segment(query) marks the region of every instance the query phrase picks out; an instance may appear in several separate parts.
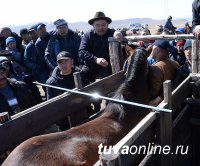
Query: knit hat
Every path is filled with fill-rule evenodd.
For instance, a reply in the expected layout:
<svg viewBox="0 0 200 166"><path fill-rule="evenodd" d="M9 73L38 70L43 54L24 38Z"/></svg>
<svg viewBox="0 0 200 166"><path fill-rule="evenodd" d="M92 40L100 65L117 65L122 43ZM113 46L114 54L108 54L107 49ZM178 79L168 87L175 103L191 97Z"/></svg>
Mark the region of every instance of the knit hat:
<svg viewBox="0 0 200 166"><path fill-rule="evenodd" d="M176 43L176 47L182 45L184 45L186 41L185 40L181 40Z"/></svg>
<svg viewBox="0 0 200 166"><path fill-rule="evenodd" d="M21 36L28 33L28 29L24 28L23 28L21 29L20 30L20 36Z"/></svg>
<svg viewBox="0 0 200 166"><path fill-rule="evenodd" d="M16 41L14 37L8 37L6 40L6 45L7 47L9 43L14 42L16 43Z"/></svg>
<svg viewBox="0 0 200 166"><path fill-rule="evenodd" d="M59 19L55 21L54 24L56 27L57 29L59 26L66 25L67 25L67 22L63 19Z"/></svg>
<svg viewBox="0 0 200 166"><path fill-rule="evenodd" d="M57 62L63 59L69 59L69 58L73 59L73 56L71 55L72 54L66 51L63 51L61 52L57 55Z"/></svg>
<svg viewBox="0 0 200 166"><path fill-rule="evenodd" d="M160 48L167 50L169 49L170 45L168 41L164 40L154 40L156 41L152 44L155 45Z"/></svg>
<svg viewBox="0 0 200 166"><path fill-rule="evenodd" d="M191 39L187 39L184 45L184 49L185 51L188 47L192 47L192 40Z"/></svg>

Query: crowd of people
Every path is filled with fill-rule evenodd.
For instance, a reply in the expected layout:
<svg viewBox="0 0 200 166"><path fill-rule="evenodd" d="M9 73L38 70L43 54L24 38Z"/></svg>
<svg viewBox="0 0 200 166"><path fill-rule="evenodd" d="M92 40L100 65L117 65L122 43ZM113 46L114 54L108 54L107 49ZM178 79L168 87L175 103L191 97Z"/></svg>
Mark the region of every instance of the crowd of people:
<svg viewBox="0 0 200 166"><path fill-rule="evenodd" d="M38 23L32 26L28 29L25 28L21 29L19 35L14 32L8 27L1 28L0 47L0 98L0 112L7 112L11 115L15 114L47 99L47 100L59 95L62 91L50 88L42 87L46 96L42 98L41 94L37 86L33 84L33 81L66 88L71 89L75 88L73 77L73 72L80 72L83 87L98 79L106 77L112 74L109 53L109 48L108 37L116 37L120 43L126 34L118 30L110 29L109 24L113 21L102 12L96 12L93 18L87 21L93 28L81 35L70 29L67 22L63 19L59 19L54 22L55 27L54 31L48 32L44 23ZM149 56L148 61L150 67L149 74L150 79L149 83L152 97L150 104L156 106L162 101L162 83L166 80L171 80L175 79L177 71L181 71L183 79L191 73L191 53L192 43L189 39L186 40L171 40L173 41L158 40L154 41L148 40L125 44L132 48L141 47L147 50ZM187 21L184 28L176 28L172 23L172 18L170 15L164 26L158 29L157 34L188 34L193 32ZM151 35L150 30L145 28L141 31L141 35ZM97 112L100 108L100 101L93 104Z"/></svg>
<svg viewBox="0 0 200 166"><path fill-rule="evenodd" d="M102 12L96 12L93 18L87 22L93 27L85 33L82 32L78 33L70 29L67 22L63 19L54 20L55 30L48 32L44 23L38 23L28 28L21 29L19 35L11 30L9 27L2 27L0 33L0 113L4 112L8 112L10 116L14 115L43 101L48 100L63 93L63 91L51 88L42 87L45 95L42 97L38 88L33 81L70 89L76 88L73 77L73 72L80 72L83 87L97 80L95 79L104 78L112 74L109 53L109 48L108 37L116 37L118 42L124 42L123 37L127 35L124 30L117 30L109 28L112 19L108 17ZM192 39L180 40L156 40L154 41L149 39L144 41L123 43L123 50L127 45L132 52L138 47L146 49L148 56L148 70L149 86L151 97L150 105L157 106L163 99L162 85L165 80L172 80L174 87L188 76L191 72ZM172 16L169 16L164 26L160 26L156 33L157 35L180 34L188 34L193 33L196 38L200 40L200 27L199 0L194 0L192 8L193 14L192 27L187 21L183 27L175 27L172 22ZM61 131L69 127L67 120L58 122ZM144 28L139 35L151 35L150 29ZM100 111L100 100L93 104L95 111ZM138 35L134 30L133 35ZM89 107L91 114L91 107ZM127 53L125 50L123 53Z"/></svg>

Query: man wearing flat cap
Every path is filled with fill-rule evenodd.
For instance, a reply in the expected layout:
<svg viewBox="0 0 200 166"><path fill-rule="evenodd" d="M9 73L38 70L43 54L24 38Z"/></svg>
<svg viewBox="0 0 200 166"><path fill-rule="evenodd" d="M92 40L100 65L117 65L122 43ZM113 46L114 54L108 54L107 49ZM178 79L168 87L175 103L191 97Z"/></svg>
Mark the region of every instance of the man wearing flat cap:
<svg viewBox="0 0 200 166"><path fill-rule="evenodd" d="M151 98L154 100L150 101L150 105L157 106L163 99L163 91L162 93L163 87L163 82L167 80L172 80L176 77L176 73L179 66L178 62L174 61L169 58L169 53L170 45L168 41L164 40L156 40L153 45L152 53L151 54L153 59L156 59L156 61L149 69L149 82Z"/></svg>
<svg viewBox="0 0 200 166"><path fill-rule="evenodd" d="M76 33L70 29L68 27L68 23L63 19L59 19L55 21L54 24L56 27L56 32L51 36L46 49L45 52L45 60L51 72L52 71L53 71L56 66L57 66L56 57L61 51L65 51L69 52L73 55L74 63L77 66L79 66L79 61L78 50L80 45L81 37Z"/></svg>
<svg viewBox="0 0 200 166"><path fill-rule="evenodd" d="M81 59L84 63L83 69L87 74L91 82L95 81L96 78L103 78L108 76L112 74L110 61L109 52L109 46L108 39L109 37L113 37L115 30L108 28L108 25L113 21L108 17L106 17L104 13L99 11L100 12L96 12L94 18L90 19L88 23L93 26L93 29L84 34L81 43L79 50L79 55Z"/></svg>

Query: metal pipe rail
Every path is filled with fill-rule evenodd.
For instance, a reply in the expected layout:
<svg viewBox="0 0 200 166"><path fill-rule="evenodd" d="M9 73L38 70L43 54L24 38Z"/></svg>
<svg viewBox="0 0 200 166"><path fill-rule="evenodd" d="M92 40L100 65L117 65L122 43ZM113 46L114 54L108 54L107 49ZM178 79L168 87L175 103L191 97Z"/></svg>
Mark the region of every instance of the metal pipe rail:
<svg viewBox="0 0 200 166"><path fill-rule="evenodd" d="M36 82L33 82L34 84L46 87L48 87L61 90L66 91L68 92L77 94L86 96L95 98L100 99L106 100L121 104L125 104L135 106L151 109L155 111L162 112L167 112L169 113L173 111L169 109L156 107L148 105L138 103L127 101L111 98L99 95L100 94L94 94L78 91L73 90L59 87L45 84L40 83Z"/></svg>
<svg viewBox="0 0 200 166"><path fill-rule="evenodd" d="M195 39L194 35L192 34L182 34L180 35L146 35L142 36L144 35L132 36L128 36L124 37L128 40L133 41L139 41L148 39L155 40L159 39L162 40L173 40L177 39L175 40L191 39Z"/></svg>

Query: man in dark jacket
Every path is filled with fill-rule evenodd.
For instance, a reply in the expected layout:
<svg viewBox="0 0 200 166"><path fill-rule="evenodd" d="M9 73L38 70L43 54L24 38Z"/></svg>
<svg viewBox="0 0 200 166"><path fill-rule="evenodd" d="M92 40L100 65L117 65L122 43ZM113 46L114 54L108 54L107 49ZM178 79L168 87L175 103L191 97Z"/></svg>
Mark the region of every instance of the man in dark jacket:
<svg viewBox="0 0 200 166"><path fill-rule="evenodd" d="M55 21L54 24L56 27L56 31L51 37L48 43L45 53L45 60L50 70L52 72L57 65L56 61L56 57L61 51L65 51L69 52L73 55L74 63L77 67L79 64L79 62L78 51L81 39L81 37L76 33L68 28L68 26L67 22L63 19L59 19Z"/></svg>
<svg viewBox="0 0 200 166"><path fill-rule="evenodd" d="M192 41L191 39L187 39L184 45L184 54L186 58L186 62L179 68L182 74L183 78L184 79L189 76L189 75L192 71L192 65L191 67L192 63L191 59L192 49Z"/></svg>
<svg viewBox="0 0 200 166"><path fill-rule="evenodd" d="M22 111L36 104L36 101L31 92L25 83L20 81L17 81L14 79L7 78L7 73L5 68L1 63L0 66L0 113L3 112L8 112L10 116Z"/></svg>
<svg viewBox="0 0 200 166"><path fill-rule="evenodd" d="M57 62L58 66L53 70L52 74L46 83L50 85L71 89L75 88L73 73L78 72L80 72L80 70L77 66L73 65L74 61L73 59L73 55L71 53L64 51L63 51L59 53L57 57ZM47 88L47 99L50 99L63 93L65 93L61 90L59 90L51 88ZM87 85L88 83L88 82L81 73L82 78L81 76L83 86Z"/></svg>
<svg viewBox="0 0 200 166"><path fill-rule="evenodd" d="M51 76L47 81L46 83L50 85L56 86L69 89L74 89L75 87L74 79L73 74L75 72L80 72L80 69L77 67L73 65L73 57L74 57L71 53L64 51L63 51L59 53L57 57L57 62L58 66L54 69ZM64 91L56 89L51 88L47 88L47 99L50 99L63 93L64 93ZM58 122L58 126L59 125L61 130L65 130L69 128L69 125L66 119L68 118L65 118ZM82 85L84 86L88 84L88 81L85 79L84 78L82 74L81 75Z"/></svg>
<svg viewBox="0 0 200 166"><path fill-rule="evenodd" d="M174 25L172 23L172 16L169 16L164 26L164 28L168 29L170 33L170 34L174 34L176 27L174 27Z"/></svg>
<svg viewBox="0 0 200 166"><path fill-rule="evenodd" d="M108 39L109 37L113 37L115 30L109 29L108 26L112 21L108 16L107 18L103 12L96 12L94 18L89 20L88 23L93 26L93 29L84 34L84 35L81 42L79 50L79 54L80 58L84 63L85 64L83 68L84 72L86 72L89 77L90 81L93 82L98 77L103 78L108 76L112 74L112 73L109 54L109 46Z"/></svg>

